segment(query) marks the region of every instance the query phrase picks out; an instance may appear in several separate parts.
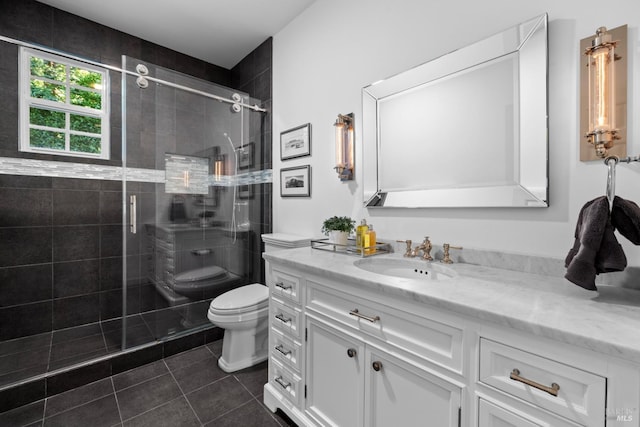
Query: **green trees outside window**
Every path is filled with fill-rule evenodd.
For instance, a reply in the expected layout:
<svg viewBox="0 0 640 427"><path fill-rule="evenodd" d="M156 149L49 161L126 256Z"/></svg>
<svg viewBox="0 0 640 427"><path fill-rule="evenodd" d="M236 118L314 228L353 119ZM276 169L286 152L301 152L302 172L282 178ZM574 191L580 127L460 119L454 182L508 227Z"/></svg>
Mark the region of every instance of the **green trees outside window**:
<svg viewBox="0 0 640 427"><path fill-rule="evenodd" d="M20 147L25 151L35 151L41 149L61 151L63 155L77 153L102 156L108 117L105 112L106 82L107 75L105 70L86 67L61 57L57 59L51 55L25 49L23 63L29 67L28 76L22 76L22 84L28 84L28 128L28 143L22 142Z"/></svg>

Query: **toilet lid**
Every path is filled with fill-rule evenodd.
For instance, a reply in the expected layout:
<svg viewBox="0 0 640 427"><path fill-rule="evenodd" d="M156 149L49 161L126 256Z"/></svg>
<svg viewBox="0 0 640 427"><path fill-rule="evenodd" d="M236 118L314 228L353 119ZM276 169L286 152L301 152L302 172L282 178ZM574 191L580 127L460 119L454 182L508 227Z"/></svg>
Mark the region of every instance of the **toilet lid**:
<svg viewBox="0 0 640 427"><path fill-rule="evenodd" d="M269 292L268 287L256 283L254 284L246 285L229 291L213 299L210 308L217 310L235 310L246 307L257 306L265 303L268 299Z"/></svg>
<svg viewBox="0 0 640 427"><path fill-rule="evenodd" d="M216 278L223 276L227 274L226 270L218 266L214 265L187 271L177 274L174 278L175 281L180 282L192 282Z"/></svg>

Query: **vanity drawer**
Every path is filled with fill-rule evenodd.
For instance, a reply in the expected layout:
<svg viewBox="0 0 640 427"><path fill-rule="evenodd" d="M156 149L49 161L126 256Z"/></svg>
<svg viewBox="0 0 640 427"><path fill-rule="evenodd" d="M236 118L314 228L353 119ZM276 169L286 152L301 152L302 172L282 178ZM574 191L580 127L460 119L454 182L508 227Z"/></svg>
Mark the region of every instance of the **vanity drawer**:
<svg viewBox="0 0 640 427"><path fill-rule="evenodd" d="M599 376L556 361L489 340L480 338L480 382L496 388L515 397L584 425L601 425L605 415L606 391L606 379ZM554 385L558 385L556 397L553 393Z"/></svg>
<svg viewBox="0 0 640 427"><path fill-rule="evenodd" d="M300 278L273 268L271 280L271 293L285 300L293 301L298 304L300 303Z"/></svg>
<svg viewBox="0 0 640 427"><path fill-rule="evenodd" d="M416 315L403 310L381 305L371 301L340 292L317 283L307 280L306 301L306 307L359 331L376 337L389 344L458 373L462 373L463 333L461 329ZM393 305L392 301L386 301L388 305ZM429 311L430 316L435 312Z"/></svg>
<svg viewBox="0 0 640 427"><path fill-rule="evenodd" d="M479 399L478 427L538 427L542 426L549 427L580 427L579 425L552 415L547 413L535 413L537 414L518 413L503 407L484 400L485 399Z"/></svg>
<svg viewBox="0 0 640 427"><path fill-rule="evenodd" d="M285 335L280 331L272 327L271 332L271 355L278 360L285 366L296 372L300 373L300 368L302 352L302 346Z"/></svg>
<svg viewBox="0 0 640 427"><path fill-rule="evenodd" d="M294 405L298 406L300 402L300 394L302 390L302 381L300 377L285 367L277 360L272 357L270 360L271 366L271 376L268 381L273 385L273 387L289 399Z"/></svg>
<svg viewBox="0 0 640 427"><path fill-rule="evenodd" d="M270 321L272 326L286 334L299 339L302 326L302 315L300 311L295 308L286 305L284 302L277 299L272 296L270 300L270 314L271 316Z"/></svg>

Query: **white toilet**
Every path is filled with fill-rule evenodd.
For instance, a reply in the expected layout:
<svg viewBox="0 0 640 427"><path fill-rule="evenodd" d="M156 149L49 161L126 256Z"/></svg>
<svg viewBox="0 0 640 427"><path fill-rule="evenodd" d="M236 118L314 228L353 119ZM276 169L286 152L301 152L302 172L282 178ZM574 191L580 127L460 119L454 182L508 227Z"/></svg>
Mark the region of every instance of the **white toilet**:
<svg viewBox="0 0 640 427"><path fill-rule="evenodd" d="M267 359L268 355L268 324L267 320L269 308L268 303L269 291L267 286L258 283L254 283L231 290L213 299L208 310L208 319L215 325L224 329L222 356L218 360L218 365L224 372L232 372L252 366ZM262 236L266 252L310 245L310 239L286 234L266 234Z"/></svg>
<svg viewBox="0 0 640 427"><path fill-rule="evenodd" d="M261 284L256 283L237 288L227 292L213 299L208 310L208 319L217 326L225 329L223 341L222 355L218 361L219 367L226 372L232 372L252 366L267 359L268 355L268 298L269 294L268 287Z"/></svg>

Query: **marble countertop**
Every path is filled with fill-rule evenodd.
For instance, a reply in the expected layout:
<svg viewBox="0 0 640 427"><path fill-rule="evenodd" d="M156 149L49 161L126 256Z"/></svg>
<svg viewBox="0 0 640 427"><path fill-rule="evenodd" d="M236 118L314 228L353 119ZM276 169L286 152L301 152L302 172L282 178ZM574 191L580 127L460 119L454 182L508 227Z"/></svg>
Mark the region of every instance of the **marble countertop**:
<svg viewBox="0 0 640 427"><path fill-rule="evenodd" d="M606 354L637 362L640 358L640 291L598 284L598 292L584 290L560 276L549 276L462 263L447 265L454 273L454 277L446 280L405 279L378 274L363 270L354 265L361 257L306 248L295 249L262 254L266 260L335 280L348 280L354 284L384 295L393 295L432 305L450 311L473 317ZM395 253L366 258L370 260L392 258L402 259L402 255ZM431 263L424 261L427 269ZM439 266L444 266L438 262L433 263Z"/></svg>

